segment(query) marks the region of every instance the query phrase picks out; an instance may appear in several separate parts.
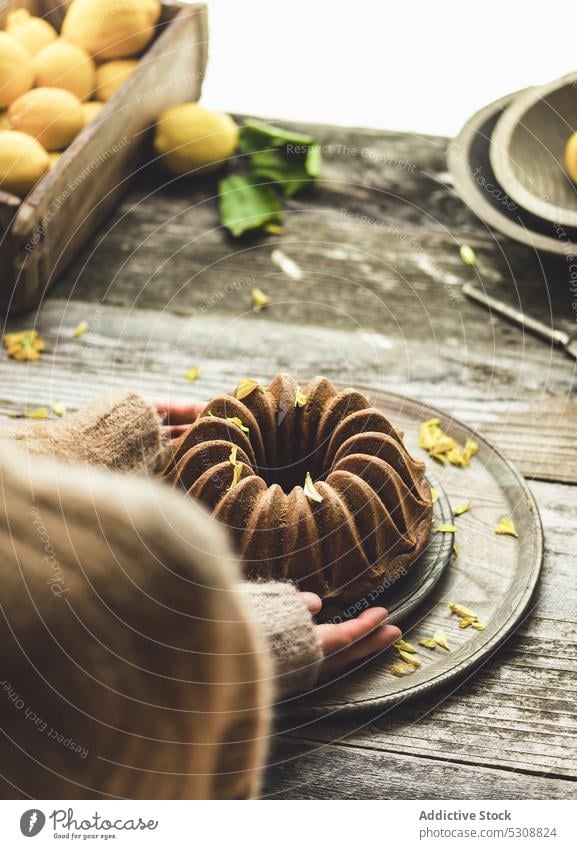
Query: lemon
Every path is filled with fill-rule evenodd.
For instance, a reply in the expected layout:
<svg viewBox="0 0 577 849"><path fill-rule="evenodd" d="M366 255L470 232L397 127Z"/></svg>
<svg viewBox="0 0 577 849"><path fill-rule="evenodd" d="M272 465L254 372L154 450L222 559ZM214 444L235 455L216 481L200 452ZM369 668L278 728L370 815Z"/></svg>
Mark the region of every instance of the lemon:
<svg viewBox="0 0 577 849"><path fill-rule="evenodd" d="M47 150L62 150L71 142L84 126L84 115L81 103L77 97L70 92L63 89L51 87L34 88L12 103L8 111L8 118L11 128L31 135L38 139Z"/></svg>
<svg viewBox="0 0 577 849"><path fill-rule="evenodd" d="M94 61L84 48L61 39L57 39L38 53L33 60L33 65L36 75L36 85L42 87L56 87L70 91L81 100L87 100L94 92L96 71Z"/></svg>
<svg viewBox="0 0 577 849"><path fill-rule="evenodd" d="M57 33L50 23L42 18L32 16L27 9L19 9L8 14L7 18L6 31L14 38L33 56L49 44L57 39Z"/></svg>
<svg viewBox="0 0 577 849"><path fill-rule="evenodd" d="M34 81L34 70L32 64L32 57L24 47L10 35L4 32L0 32L0 109L8 106L17 98L32 88Z"/></svg>
<svg viewBox="0 0 577 849"><path fill-rule="evenodd" d="M116 60L104 63L97 68L96 77L96 96L99 101L104 102L108 101L116 91L126 80L132 73L138 64L137 60L126 59L128 60Z"/></svg>
<svg viewBox="0 0 577 849"><path fill-rule="evenodd" d="M178 174L198 173L214 170L222 165L235 151L238 141L238 127L229 115L209 110L195 103L191 102L172 107L161 114L155 131L154 146L164 165L171 173Z"/></svg>
<svg viewBox="0 0 577 849"><path fill-rule="evenodd" d="M93 120L103 107L104 104L97 101L90 101L82 104L83 114L84 114L85 126Z"/></svg>
<svg viewBox="0 0 577 849"><path fill-rule="evenodd" d="M26 134L20 132L0 130L0 189L15 194L21 197L25 196L39 179L48 171L50 164L48 153L37 140Z"/></svg>
<svg viewBox="0 0 577 849"><path fill-rule="evenodd" d="M159 0L72 0L64 19L61 33L66 39L83 47L92 55L101 60L124 58L137 54L150 42L154 35L155 27L160 15L161 7Z"/></svg>
<svg viewBox="0 0 577 849"><path fill-rule="evenodd" d="M564 156L565 167L568 175L573 182L577 184L577 131L569 137L565 147Z"/></svg>

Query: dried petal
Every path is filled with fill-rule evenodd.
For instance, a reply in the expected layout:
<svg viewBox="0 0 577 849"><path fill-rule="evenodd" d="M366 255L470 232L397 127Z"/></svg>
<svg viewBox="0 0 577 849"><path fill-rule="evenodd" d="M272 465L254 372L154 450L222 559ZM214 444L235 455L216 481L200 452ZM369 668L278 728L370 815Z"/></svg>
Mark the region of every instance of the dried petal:
<svg viewBox="0 0 577 849"><path fill-rule="evenodd" d="M67 411L66 405L62 402L57 402L53 404L52 410L57 416L61 417L65 415Z"/></svg>
<svg viewBox="0 0 577 849"><path fill-rule="evenodd" d="M400 639L394 644L394 648L398 649L400 651L405 651L411 653L416 653L417 649L411 644L402 639Z"/></svg>
<svg viewBox="0 0 577 849"><path fill-rule="evenodd" d="M453 546L453 554L455 558L457 558L459 554L459 546L455 543Z"/></svg>
<svg viewBox="0 0 577 849"><path fill-rule="evenodd" d="M411 665L399 663L388 665L387 670L398 677L403 677L414 672L416 668Z"/></svg>
<svg viewBox="0 0 577 849"><path fill-rule="evenodd" d="M465 443L464 452L466 459L469 460L479 452L479 446L477 442L471 438L468 438Z"/></svg>
<svg viewBox="0 0 577 849"><path fill-rule="evenodd" d="M275 235L281 235L283 232L283 228L281 225L270 222L264 226L265 232Z"/></svg>
<svg viewBox="0 0 577 849"><path fill-rule="evenodd" d="M472 627L477 630L480 631L484 630L487 627L479 621L475 621L471 623Z"/></svg>
<svg viewBox="0 0 577 849"><path fill-rule="evenodd" d="M471 510L471 503L467 502L460 505L454 508L453 509L453 513L455 517L459 516Z"/></svg>
<svg viewBox="0 0 577 849"><path fill-rule="evenodd" d="M429 450L433 449L439 439L443 436L443 432L440 426L440 420L437 418L422 422L419 429L419 443L420 447Z"/></svg>
<svg viewBox="0 0 577 849"><path fill-rule="evenodd" d="M478 618L476 613L471 610L460 604L454 603L449 603L448 606L450 611L460 617L472 617L476 620Z"/></svg>
<svg viewBox="0 0 577 849"><path fill-rule="evenodd" d="M306 395L298 388L296 395L295 402L295 406L301 408L305 406L308 400Z"/></svg>
<svg viewBox="0 0 577 849"><path fill-rule="evenodd" d="M237 464L237 457L238 447L236 444L232 446L230 455L229 456L229 462L234 466L238 465Z"/></svg>
<svg viewBox="0 0 577 849"><path fill-rule="evenodd" d="M451 524L442 524L433 529L435 533L455 533L459 530L455 525Z"/></svg>
<svg viewBox="0 0 577 849"><path fill-rule="evenodd" d="M270 304L270 300L266 294L259 288L252 288L251 293L253 304L253 311L258 312Z"/></svg>
<svg viewBox="0 0 577 849"><path fill-rule="evenodd" d="M316 502L323 502L323 497L316 489L313 482L311 477L310 472L307 472L303 489L306 496L310 499Z"/></svg>
<svg viewBox="0 0 577 849"><path fill-rule="evenodd" d="M37 331L33 330L24 331L5 334L3 338L3 342L9 357L21 361L37 361L41 358L40 354L45 349L45 342L38 335Z"/></svg>
<svg viewBox="0 0 577 849"><path fill-rule="evenodd" d="M494 529L494 533L498 535L508 535L513 537L518 538L518 534L515 527L514 523L511 519L506 517L502 517L497 524Z"/></svg>
<svg viewBox="0 0 577 849"><path fill-rule="evenodd" d="M246 427L242 421L239 417L228 417L225 421L229 422L240 429L242 431L249 434L249 427Z"/></svg>
<svg viewBox="0 0 577 849"><path fill-rule="evenodd" d="M239 481L241 477L242 472L244 465L242 462L237 462L234 466L232 480L229 489L232 489Z"/></svg>
<svg viewBox="0 0 577 849"><path fill-rule="evenodd" d="M450 650L444 630L439 630L433 635L433 639L437 645L446 650L450 652Z"/></svg>
<svg viewBox="0 0 577 849"><path fill-rule="evenodd" d="M89 325L87 321L83 320L78 324L74 330L73 336L80 337L86 333L89 329Z"/></svg>
<svg viewBox="0 0 577 849"><path fill-rule="evenodd" d="M439 495L438 491L434 488L431 488L431 496L432 504L436 503L438 501Z"/></svg>
<svg viewBox="0 0 577 849"><path fill-rule="evenodd" d="M186 371L184 376L188 380L192 382L196 381L200 375L200 369L196 367L192 367Z"/></svg>
<svg viewBox="0 0 577 849"><path fill-rule="evenodd" d="M45 407L41 407L25 413L25 417L32 419L47 419L49 415L49 410Z"/></svg>
<svg viewBox="0 0 577 849"><path fill-rule="evenodd" d="M421 666L421 662L415 655L403 650L398 650L398 653L402 660L411 665L417 668Z"/></svg>
<svg viewBox="0 0 577 849"><path fill-rule="evenodd" d="M437 644L436 640L432 638L424 638L420 640L419 639L419 644L429 649L433 650L436 648Z"/></svg>
<svg viewBox="0 0 577 849"><path fill-rule="evenodd" d="M460 257L463 263L470 266L477 266L477 258L474 250L467 244L462 244L459 249Z"/></svg>
<svg viewBox="0 0 577 849"><path fill-rule="evenodd" d="M464 617L459 620L458 626L460 629L464 629L470 626L477 621L476 617L467 616L469 617Z"/></svg>
<svg viewBox="0 0 577 849"><path fill-rule="evenodd" d="M236 397L238 400L242 400L252 393L259 385L258 381L251 379L245 379L240 381L237 387L236 392Z"/></svg>

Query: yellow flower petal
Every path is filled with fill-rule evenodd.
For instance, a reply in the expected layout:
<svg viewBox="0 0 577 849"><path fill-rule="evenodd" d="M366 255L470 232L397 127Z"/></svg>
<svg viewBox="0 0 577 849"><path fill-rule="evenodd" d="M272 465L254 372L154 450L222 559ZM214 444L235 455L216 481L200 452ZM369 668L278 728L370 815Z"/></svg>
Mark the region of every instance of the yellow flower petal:
<svg viewBox="0 0 577 849"><path fill-rule="evenodd" d="M479 621L475 621L471 623L472 627L477 630L480 631L484 630L486 626L480 622Z"/></svg>
<svg viewBox="0 0 577 849"><path fill-rule="evenodd" d="M467 244L460 245L459 251L462 262L466 264L466 265L475 266L477 265L477 258L474 250Z"/></svg>
<svg viewBox="0 0 577 849"><path fill-rule="evenodd" d="M432 638L424 638L420 640L419 639L419 644L429 649L433 650L437 647L437 642Z"/></svg>
<svg viewBox="0 0 577 849"><path fill-rule="evenodd" d="M458 626L460 629L464 629L472 625L476 621L476 617L467 616L469 617L464 617L459 620Z"/></svg>
<svg viewBox="0 0 577 849"><path fill-rule="evenodd" d="M225 420L231 423L245 433L249 433L249 427L246 427L242 421L239 417L230 417Z"/></svg>
<svg viewBox="0 0 577 849"><path fill-rule="evenodd" d="M237 387L235 395L238 400L242 400L252 393L259 385L258 381L251 379L245 379L240 381Z"/></svg>
<svg viewBox="0 0 577 849"><path fill-rule="evenodd" d="M394 648L411 653L416 653L417 649L411 644L402 639L400 639L394 644Z"/></svg>
<svg viewBox="0 0 577 849"><path fill-rule="evenodd" d="M464 449L464 453L467 459L471 458L477 454L479 450L479 446L477 442L471 438L467 438Z"/></svg>
<svg viewBox="0 0 577 849"><path fill-rule="evenodd" d="M478 618L476 613L464 606L460 604L454 603L449 603L448 606L451 613L455 614L461 618L472 617L476 620Z"/></svg>
<svg viewBox="0 0 577 849"><path fill-rule="evenodd" d="M456 517L462 515L467 512L471 510L471 503L467 502L460 505L454 508L453 509L453 515Z"/></svg>
<svg viewBox="0 0 577 849"><path fill-rule="evenodd" d="M281 235L284 231L281 225L270 222L264 226L265 232L275 235Z"/></svg>
<svg viewBox="0 0 577 849"><path fill-rule="evenodd" d="M270 300L266 294L259 288L252 288L251 293L253 304L253 311L258 312L270 304Z"/></svg>
<svg viewBox="0 0 577 849"><path fill-rule="evenodd" d="M33 330L23 331L5 334L3 338L3 342L9 357L19 361L38 361L41 357L41 353L45 348L45 342L38 335L37 331Z"/></svg>
<svg viewBox="0 0 577 849"><path fill-rule="evenodd" d="M422 665L420 659L416 658L414 654L402 650L398 650L399 657L407 663L417 668Z"/></svg>
<svg viewBox="0 0 577 849"><path fill-rule="evenodd" d="M414 666L408 664L396 663L390 665L387 667L388 671L397 676L402 677L412 673L416 670Z"/></svg>
<svg viewBox="0 0 577 849"><path fill-rule="evenodd" d="M84 335L89 329L89 325L87 321L83 320L78 324L74 330L73 335L78 338Z"/></svg>
<svg viewBox="0 0 577 849"><path fill-rule="evenodd" d="M437 645L446 650L450 652L450 650L444 630L439 630L433 634L433 639Z"/></svg>
<svg viewBox="0 0 577 849"><path fill-rule="evenodd" d="M308 400L306 395L298 388L296 395L295 402L295 406L301 408L305 406Z"/></svg>
<svg viewBox="0 0 577 849"><path fill-rule="evenodd" d="M313 482L311 477L310 472L307 472L303 489L306 496L311 500L318 502L323 502L323 497L316 489Z"/></svg>
<svg viewBox="0 0 577 849"><path fill-rule="evenodd" d="M451 524L442 524L433 529L435 533L455 533L459 530L455 525Z"/></svg>
<svg viewBox="0 0 577 849"><path fill-rule="evenodd" d="M62 402L57 402L53 404L52 410L55 414L60 417L64 416L67 411L66 405Z"/></svg>
<svg viewBox="0 0 577 849"><path fill-rule="evenodd" d="M46 419L49 415L49 410L45 407L41 407L25 413L25 417L32 419Z"/></svg>
<svg viewBox="0 0 577 849"><path fill-rule="evenodd" d="M454 544L453 547L453 554L455 558L457 558L459 554L459 546L456 544Z"/></svg>
<svg viewBox="0 0 577 849"><path fill-rule="evenodd" d="M237 462L237 457L238 447L237 445L233 445L231 449L231 452L229 456L229 462L234 466L236 466Z"/></svg>
<svg viewBox="0 0 577 849"><path fill-rule="evenodd" d="M502 517L497 524L494 529L494 533L498 535L508 535L513 537L518 538L518 534L515 527L514 523L511 519L506 517Z"/></svg>
<svg viewBox="0 0 577 849"><path fill-rule="evenodd" d="M439 497L439 494L437 490L433 488L431 488L431 499L433 504L436 503Z"/></svg>
<svg viewBox="0 0 577 849"><path fill-rule="evenodd" d="M186 371L184 376L188 380L192 382L196 381L200 375L200 369L196 367L192 367Z"/></svg>

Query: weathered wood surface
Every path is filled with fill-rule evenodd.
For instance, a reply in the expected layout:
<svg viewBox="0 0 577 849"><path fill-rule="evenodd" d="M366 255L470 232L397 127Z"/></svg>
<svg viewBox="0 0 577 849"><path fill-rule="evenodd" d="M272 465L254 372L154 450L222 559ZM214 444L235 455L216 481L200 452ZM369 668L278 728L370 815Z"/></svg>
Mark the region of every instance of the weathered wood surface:
<svg viewBox="0 0 577 849"><path fill-rule="evenodd" d="M514 798L575 797L577 788L575 663L577 650L577 597L574 548L577 484L577 401L574 388L575 362L487 314L461 296L460 284L477 276L492 292L563 329L574 330L577 320L567 263L545 264L529 250L490 233L453 194L446 172L444 139L331 128L314 127L325 148L324 182L314 194L291 201L284 236L235 243L219 230L213 180L164 184L156 170L146 172L118 212L27 324L37 324L50 349L41 362L27 366L0 359L0 407L14 411L63 399L74 409L110 386L129 384L152 396L206 397L248 375L264 379L283 369L297 374L302 381L320 372L348 382L377 385L443 407L489 437L529 476L543 516L547 550L544 575L534 611L517 635L475 676L456 687L380 715L284 724L267 782L267 793L284 797ZM272 298L272 307L256 316L251 310L250 288L259 286ZM457 248L463 241L473 245L481 261L478 270L462 265ZM201 380L191 386L182 373L193 364L201 367ZM91 332L76 340L72 330L81 319L90 322Z"/></svg>

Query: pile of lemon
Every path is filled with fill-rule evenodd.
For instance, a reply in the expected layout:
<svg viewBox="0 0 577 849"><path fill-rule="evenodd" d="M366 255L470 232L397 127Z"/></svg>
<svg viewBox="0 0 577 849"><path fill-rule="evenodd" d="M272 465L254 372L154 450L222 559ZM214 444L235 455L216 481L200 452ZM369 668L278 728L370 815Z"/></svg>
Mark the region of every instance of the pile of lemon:
<svg viewBox="0 0 577 849"><path fill-rule="evenodd" d="M45 19L32 16L26 9L20 9L8 14L5 31L0 31L0 189L23 197L48 170L61 153L131 74L137 63L136 57L152 40L161 10L160 0L72 0L66 13L60 33Z"/></svg>

